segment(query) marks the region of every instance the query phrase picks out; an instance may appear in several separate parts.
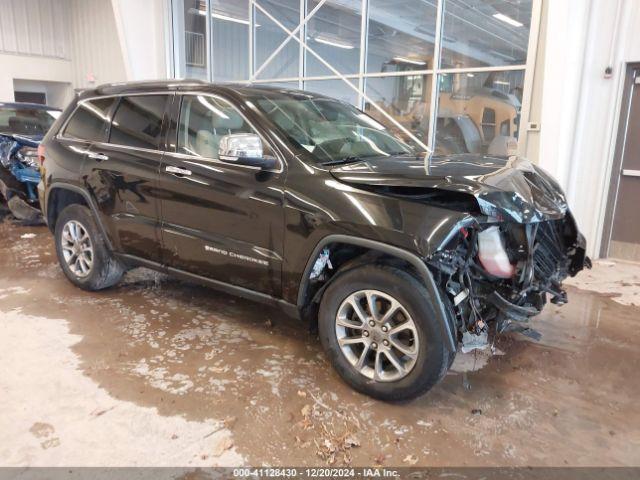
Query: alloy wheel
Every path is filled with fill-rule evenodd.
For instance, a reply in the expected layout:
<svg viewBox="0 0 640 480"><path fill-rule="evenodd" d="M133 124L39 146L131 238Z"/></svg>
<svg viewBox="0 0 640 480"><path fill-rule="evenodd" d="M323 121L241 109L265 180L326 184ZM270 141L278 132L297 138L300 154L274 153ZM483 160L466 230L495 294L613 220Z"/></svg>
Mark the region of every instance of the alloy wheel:
<svg viewBox="0 0 640 480"><path fill-rule="evenodd" d="M360 290L349 295L341 304L336 315L335 328L337 340L343 355L358 372L368 378L381 382L388 382L400 380L410 373L416 362L419 349L419 338L415 322L401 303L389 294L374 290Z"/></svg>
<svg viewBox="0 0 640 480"><path fill-rule="evenodd" d="M73 274L80 278L84 278L90 274L93 264L94 254L91 240L87 230L81 223L75 220L70 220L64 226L62 232L61 247L65 262Z"/></svg>

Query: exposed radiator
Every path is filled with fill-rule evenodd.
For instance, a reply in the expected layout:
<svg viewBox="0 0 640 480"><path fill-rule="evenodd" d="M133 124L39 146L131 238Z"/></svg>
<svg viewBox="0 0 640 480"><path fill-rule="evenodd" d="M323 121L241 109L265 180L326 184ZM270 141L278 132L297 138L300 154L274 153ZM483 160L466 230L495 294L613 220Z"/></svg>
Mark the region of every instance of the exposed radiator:
<svg viewBox="0 0 640 480"><path fill-rule="evenodd" d="M567 276L567 259L563 232L563 220L541 222L538 227L534 247L534 256L533 254L535 276L540 279L545 279L561 280Z"/></svg>

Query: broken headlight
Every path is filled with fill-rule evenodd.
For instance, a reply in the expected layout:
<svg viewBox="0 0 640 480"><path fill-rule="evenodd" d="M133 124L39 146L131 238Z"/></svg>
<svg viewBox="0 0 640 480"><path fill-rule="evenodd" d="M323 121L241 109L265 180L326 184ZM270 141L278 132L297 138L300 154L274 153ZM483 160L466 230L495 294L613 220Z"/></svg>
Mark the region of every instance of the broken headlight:
<svg viewBox="0 0 640 480"><path fill-rule="evenodd" d="M26 166L37 169L39 166L38 158L37 149L32 147L22 147L15 155L16 159L22 163Z"/></svg>
<svg viewBox="0 0 640 480"><path fill-rule="evenodd" d="M478 259L485 270L492 275L499 278L512 278L515 272L515 266L511 264L509 257L505 248L505 242L498 226L492 226L482 231L478 234Z"/></svg>

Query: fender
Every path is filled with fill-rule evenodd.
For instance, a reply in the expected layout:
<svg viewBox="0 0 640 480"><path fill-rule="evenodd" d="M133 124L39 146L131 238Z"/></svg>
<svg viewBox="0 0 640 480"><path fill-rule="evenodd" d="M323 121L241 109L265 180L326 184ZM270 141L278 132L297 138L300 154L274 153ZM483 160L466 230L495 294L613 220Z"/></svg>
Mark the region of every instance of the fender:
<svg viewBox="0 0 640 480"><path fill-rule="evenodd" d="M113 251L113 247L110 238L104 225L95 202L89 193L81 187L64 182L56 182L47 189L45 201L45 206L43 206L43 210L45 221L48 217L49 198L52 191L56 189L62 189L72 191L79 194L84 198L92 212L98 226L102 234L108 249Z"/></svg>
<svg viewBox="0 0 640 480"><path fill-rule="evenodd" d="M447 311L432 275L423 261L416 255L406 250L387 244L367 239L340 234L333 234L322 238L313 251L307 262L303 275L303 279L299 287L297 298L297 305L300 310L304 305L304 296L309 283L310 274L315 260L323 249L330 243L344 243L362 247L388 254L406 261L414 267L420 276L423 283L434 302L436 316L449 351L455 352L457 343L454 336L455 330L448 319Z"/></svg>

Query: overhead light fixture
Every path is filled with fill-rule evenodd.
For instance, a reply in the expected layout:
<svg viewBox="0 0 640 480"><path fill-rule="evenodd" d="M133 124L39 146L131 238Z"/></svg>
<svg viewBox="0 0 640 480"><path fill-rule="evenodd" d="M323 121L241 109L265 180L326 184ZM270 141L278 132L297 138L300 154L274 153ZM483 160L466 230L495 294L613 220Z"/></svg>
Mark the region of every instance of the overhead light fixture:
<svg viewBox="0 0 640 480"><path fill-rule="evenodd" d="M349 44L337 42L323 38L324 37L316 37L314 40L319 43L320 43L336 47L338 48L347 49L349 50L354 48L354 46Z"/></svg>
<svg viewBox="0 0 640 480"><path fill-rule="evenodd" d="M525 25L524 24L508 16L501 13L494 13L493 17L515 27L522 27Z"/></svg>
<svg viewBox="0 0 640 480"><path fill-rule="evenodd" d="M228 21L241 24L248 25L249 25L250 21L246 20L217 13L216 14L215 12L211 14L212 17L221 20Z"/></svg>
<svg viewBox="0 0 640 480"><path fill-rule="evenodd" d="M502 85L509 86L511 85L510 82L501 80L494 80L494 82L492 83Z"/></svg>
<svg viewBox="0 0 640 480"><path fill-rule="evenodd" d="M426 65L427 63L423 61L419 60L412 59L404 57L398 56L399 57L394 57L394 60L405 63L408 63L418 65Z"/></svg>
<svg viewBox="0 0 640 480"><path fill-rule="evenodd" d="M213 12L210 17L221 20L246 25L250 24L249 20L246 20L239 18L219 13ZM196 13L202 16L207 16L206 10L196 9L190 9L190 13ZM257 27L260 25L254 25Z"/></svg>
<svg viewBox="0 0 640 480"><path fill-rule="evenodd" d="M473 77L476 76L472 73L467 73L467 76L469 77Z"/></svg>

